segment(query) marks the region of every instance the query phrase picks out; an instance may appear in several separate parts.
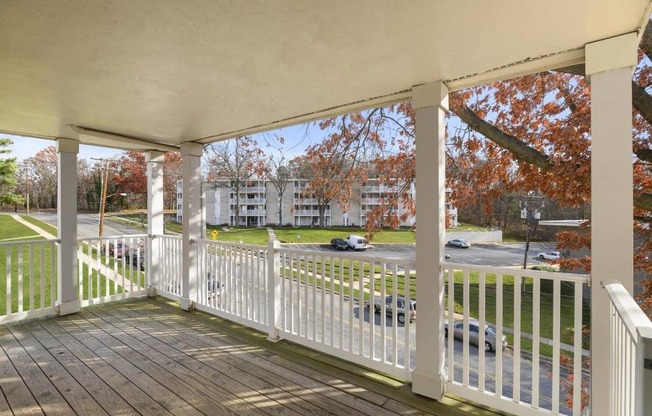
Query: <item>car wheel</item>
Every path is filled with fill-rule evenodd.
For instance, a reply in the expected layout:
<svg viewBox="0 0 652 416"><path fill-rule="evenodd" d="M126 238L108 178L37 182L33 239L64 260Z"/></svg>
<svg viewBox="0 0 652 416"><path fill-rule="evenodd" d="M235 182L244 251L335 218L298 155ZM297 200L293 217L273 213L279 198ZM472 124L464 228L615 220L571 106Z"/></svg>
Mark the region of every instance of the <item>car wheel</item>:
<svg viewBox="0 0 652 416"><path fill-rule="evenodd" d="M448 336L448 331L446 327L444 333L446 339Z"/></svg>
<svg viewBox="0 0 652 416"><path fill-rule="evenodd" d="M489 342L485 342L485 352L491 352L493 349L490 343Z"/></svg>
<svg viewBox="0 0 652 416"><path fill-rule="evenodd" d="M405 315L403 313L399 313L397 316L398 322L404 324L405 322Z"/></svg>

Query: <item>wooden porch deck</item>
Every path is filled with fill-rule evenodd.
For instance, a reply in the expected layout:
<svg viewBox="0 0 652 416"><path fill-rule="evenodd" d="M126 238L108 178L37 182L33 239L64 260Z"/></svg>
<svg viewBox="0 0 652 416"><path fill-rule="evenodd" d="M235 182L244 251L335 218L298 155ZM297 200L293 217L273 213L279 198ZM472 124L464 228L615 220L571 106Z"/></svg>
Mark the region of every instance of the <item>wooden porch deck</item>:
<svg viewBox="0 0 652 416"><path fill-rule="evenodd" d="M426 414L443 415L496 415L491 412L448 398L441 403L412 394L409 386L374 372L287 342L271 343L260 333L198 311L184 312L174 303L161 298L155 299L144 298L125 302L116 302L84 309L80 314L29 321L0 327L0 414L33 415L107 414L182 415L408 415Z"/></svg>

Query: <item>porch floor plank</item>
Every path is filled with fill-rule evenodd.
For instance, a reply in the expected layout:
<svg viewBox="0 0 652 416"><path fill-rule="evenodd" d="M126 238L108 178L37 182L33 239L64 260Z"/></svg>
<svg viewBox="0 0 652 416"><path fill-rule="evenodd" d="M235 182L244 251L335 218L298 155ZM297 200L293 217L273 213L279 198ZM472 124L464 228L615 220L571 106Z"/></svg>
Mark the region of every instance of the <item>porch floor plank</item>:
<svg viewBox="0 0 652 416"><path fill-rule="evenodd" d="M182 312L175 303L161 298L141 298L90 307L77 314L28 321L0 327L0 414L39 414L66 415L70 414L219 415L283 416L318 415L366 415L370 416L413 415L495 415L497 414L447 397L440 403L411 393L409 385L377 373L284 341L273 343L267 341L265 334L199 311Z"/></svg>

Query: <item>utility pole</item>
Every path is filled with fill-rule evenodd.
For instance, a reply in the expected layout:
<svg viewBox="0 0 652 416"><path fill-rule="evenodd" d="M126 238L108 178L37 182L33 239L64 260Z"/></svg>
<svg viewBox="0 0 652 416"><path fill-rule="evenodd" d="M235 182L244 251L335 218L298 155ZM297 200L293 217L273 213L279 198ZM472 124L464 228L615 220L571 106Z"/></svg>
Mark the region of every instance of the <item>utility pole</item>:
<svg viewBox="0 0 652 416"><path fill-rule="evenodd" d="M526 234L526 244L523 265L523 269L527 269L527 259L529 248L531 231L535 221L540 219L540 211L544 205L544 197L534 193L530 193L520 197L521 218L526 220L526 225L527 229Z"/></svg>
<svg viewBox="0 0 652 416"><path fill-rule="evenodd" d="M24 167L24 171L26 176L26 191L27 195L26 200L26 215L29 216L30 214L30 182L29 171L29 167Z"/></svg>
<svg viewBox="0 0 652 416"><path fill-rule="evenodd" d="M99 219L98 236L102 238L103 232L104 216L106 200L107 196L108 184L108 179L110 159L100 158L93 158L91 159L105 162L105 165L103 171L101 171L101 191L100 202Z"/></svg>

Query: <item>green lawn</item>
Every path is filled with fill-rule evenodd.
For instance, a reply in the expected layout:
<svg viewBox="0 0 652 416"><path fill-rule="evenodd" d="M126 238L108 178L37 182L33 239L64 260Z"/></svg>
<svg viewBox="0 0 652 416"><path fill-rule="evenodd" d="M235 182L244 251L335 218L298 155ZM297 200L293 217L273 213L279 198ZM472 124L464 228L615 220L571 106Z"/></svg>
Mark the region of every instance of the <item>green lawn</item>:
<svg viewBox="0 0 652 416"><path fill-rule="evenodd" d="M0 215L0 240L10 244L0 244L0 271L10 274L10 279L3 279L0 283L0 314L5 314L8 308L10 313L18 313L20 302L18 297L22 295L22 310L29 310L32 300L35 308L40 308L42 303L45 307L52 306L52 288L56 286L56 273L52 273L56 268L56 247L49 244L33 243L25 244L25 241L43 241L44 239L36 234L32 229L21 224L8 215ZM10 308L7 304L7 288L11 287L10 298ZM19 295L19 288L23 290ZM30 293L34 295L30 300Z"/></svg>
<svg viewBox="0 0 652 416"><path fill-rule="evenodd" d="M0 242L9 241L9 242L24 238L25 240L29 240L33 236L37 240L40 236L35 231L21 224L13 219L11 215L0 214Z"/></svg>
<svg viewBox="0 0 652 416"><path fill-rule="evenodd" d="M0 244L0 270L11 275L10 279L3 279L0 283L0 315L7 313L17 313L22 302L23 311L51 306L56 294L57 247L47 243L43 244L44 238L35 235L34 231L16 221L9 215L0 215L0 240L4 240L6 244ZM122 275L127 279L134 279L134 284L145 285L145 272L138 271L118 260L100 253L99 258L102 265L99 272L99 280L97 270L91 270L87 264L82 264L82 286L88 288L88 282L91 281L91 297L102 296L107 293L107 283L109 295L123 292L122 286L109 281L104 274L104 265ZM56 235L56 228L30 217L23 216L24 219ZM98 251L94 248L90 252L83 250L94 260L98 260ZM89 293L85 289L81 299L88 299ZM10 287L10 306L7 305L7 292ZM38 242L26 244L26 240ZM96 267L95 261L91 266Z"/></svg>
<svg viewBox="0 0 652 416"><path fill-rule="evenodd" d="M520 312L521 324L521 331L528 333L533 333L533 305L538 302L540 309L540 336L553 339L553 319L555 312L560 314L560 334L561 342L573 345L574 307L574 300L567 286L563 287L559 310L554 310L552 290L546 290L548 285L542 282L541 295L537 298L533 297L533 279L525 279L521 292L521 308ZM511 276L503 276L503 323L505 327L514 328L514 304L515 277ZM495 275L487 274L486 278L485 301L485 314L487 322L496 322L496 300L497 280ZM470 316L479 317L480 295L478 273L471 273L469 277L469 298ZM462 272L455 272L455 312L463 313L462 300L463 278ZM583 308L583 323L587 326L590 322L590 312L588 308ZM531 344L531 340L523 344ZM513 337L510 335L510 344ZM583 346L588 349L588 344Z"/></svg>
<svg viewBox="0 0 652 416"><path fill-rule="evenodd" d="M19 216L26 221L42 229L56 237L57 235L57 228L35 218L30 216L24 215Z"/></svg>

